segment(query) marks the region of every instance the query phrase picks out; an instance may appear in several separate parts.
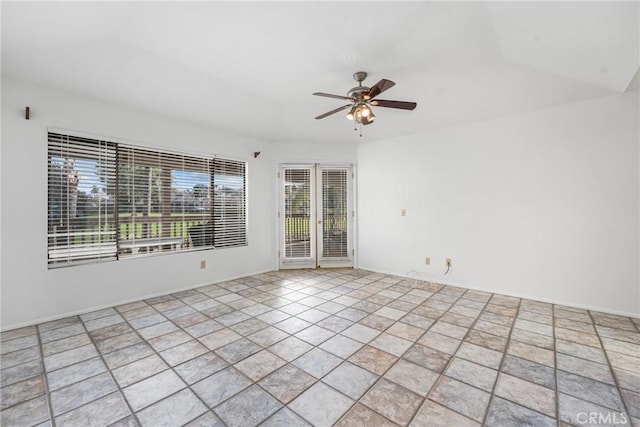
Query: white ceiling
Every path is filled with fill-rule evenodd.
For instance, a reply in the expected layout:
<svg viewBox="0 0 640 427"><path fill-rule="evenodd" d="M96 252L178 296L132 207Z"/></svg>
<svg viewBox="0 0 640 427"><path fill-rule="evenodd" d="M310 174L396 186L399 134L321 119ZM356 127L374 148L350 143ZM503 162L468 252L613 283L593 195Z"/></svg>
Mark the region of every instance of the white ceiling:
<svg viewBox="0 0 640 427"><path fill-rule="evenodd" d="M204 124L233 133L274 141L336 142L378 139L623 92L638 87L640 7L637 2L391 2L2 2L2 71L4 75ZM415 111L376 108L376 123L364 129L365 138L359 138L343 112L318 121L313 117L344 104L339 100L311 96L315 90L344 95L355 83L350 76L359 69L369 72L368 86L385 77L398 84L379 98L412 101L419 103Z"/></svg>

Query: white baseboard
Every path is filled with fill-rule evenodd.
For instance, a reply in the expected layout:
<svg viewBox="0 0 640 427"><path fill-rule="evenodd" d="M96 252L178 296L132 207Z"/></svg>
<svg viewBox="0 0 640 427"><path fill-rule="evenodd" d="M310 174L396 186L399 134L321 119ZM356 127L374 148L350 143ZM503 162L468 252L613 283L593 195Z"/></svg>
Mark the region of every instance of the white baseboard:
<svg viewBox="0 0 640 427"><path fill-rule="evenodd" d="M633 313L602 307L579 304L572 302L518 293L512 293L485 287L456 283L446 280L446 276L416 271L417 274L421 274L432 279L436 283L468 289L486 292L496 294L514 297L528 299L541 302L548 303L593 311L634 318L640 318L640 313ZM374 268L359 266L357 268L378 273L394 275L401 277L407 277L407 274L416 270L411 270L401 273L382 270Z"/></svg>
<svg viewBox="0 0 640 427"><path fill-rule="evenodd" d="M273 269L266 269L250 273L229 277L211 282L186 286L156 293L139 296L128 299L52 316L0 327L0 331L4 332L10 330L42 323L91 312L120 305L183 291L232 280L274 271ZM591 306L530 295L506 292L489 288L456 283L446 280L444 276L440 275L431 274L424 272L415 272L418 274L428 275L434 282L441 284L486 292L496 294L528 299L548 303L595 311L628 317L639 318L640 313L631 313L603 307ZM379 273L405 277L413 270L401 273L369 267L357 266L358 269Z"/></svg>
<svg viewBox="0 0 640 427"><path fill-rule="evenodd" d="M246 277L274 271L273 269L268 269L220 279L210 282L199 284L195 284L170 290L135 297L88 308L36 319L31 321L23 322L0 327L0 331L2 332L23 327L35 325L64 318L113 307L129 303L171 294L182 291L194 289L214 284Z"/></svg>

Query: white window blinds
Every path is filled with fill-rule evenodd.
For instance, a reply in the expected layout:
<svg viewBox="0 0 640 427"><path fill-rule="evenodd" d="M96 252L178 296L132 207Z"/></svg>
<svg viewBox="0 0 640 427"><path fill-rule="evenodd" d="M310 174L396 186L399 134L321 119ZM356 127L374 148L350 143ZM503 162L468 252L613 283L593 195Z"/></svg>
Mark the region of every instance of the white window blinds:
<svg viewBox="0 0 640 427"><path fill-rule="evenodd" d="M114 144L104 141L94 140L53 133L48 134L48 265L60 266L89 261L113 260L116 256L116 226L114 214L115 206L115 164L116 148Z"/></svg>
<svg viewBox="0 0 640 427"><path fill-rule="evenodd" d="M119 257L143 255L153 251L174 251L179 249L200 248L213 245L211 221L211 197L210 193L211 175L209 159L178 154L155 151L120 145L118 149L118 221L120 228Z"/></svg>
<svg viewBox="0 0 640 427"><path fill-rule="evenodd" d="M247 244L246 225L247 221L246 208L246 162L216 158L213 161L213 196L214 204L213 208L214 242L215 247L241 246Z"/></svg>
<svg viewBox="0 0 640 427"><path fill-rule="evenodd" d="M348 209L347 205L348 197L348 169L322 169L322 205L323 231L322 236L323 242L322 249L323 251L322 256L331 258L348 257Z"/></svg>
<svg viewBox="0 0 640 427"><path fill-rule="evenodd" d="M285 169L284 174L285 196L285 210L284 208L285 221L284 234L285 232L285 258L307 258L311 256L311 235L312 231L311 216L311 177L312 169L305 168L303 169Z"/></svg>
<svg viewBox="0 0 640 427"><path fill-rule="evenodd" d="M202 157L145 149L128 145L49 132L48 145L48 261L50 267L147 255L157 253L246 245L246 164L241 161Z"/></svg>

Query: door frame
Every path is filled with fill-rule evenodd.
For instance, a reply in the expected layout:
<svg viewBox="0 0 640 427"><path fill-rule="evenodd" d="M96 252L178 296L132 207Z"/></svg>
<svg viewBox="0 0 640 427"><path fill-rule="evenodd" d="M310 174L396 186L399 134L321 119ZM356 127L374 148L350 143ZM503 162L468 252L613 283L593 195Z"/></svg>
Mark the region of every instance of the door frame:
<svg viewBox="0 0 640 427"><path fill-rule="evenodd" d="M330 162L318 161L301 162L297 161L278 161L276 165L275 182L276 189L275 194L275 239L276 249L274 253L274 270L293 269L342 268L356 268L357 264L357 190L356 161L334 161ZM284 245L284 188L282 171L286 168L309 168L313 168L312 181L314 196L318 198L318 190L321 185L321 176L319 180L319 171L323 168L346 168L351 171L351 178L348 182L348 189L350 196L347 203L351 215L348 215L348 250L351 254L351 260L347 263L342 260L335 262L323 262L324 265L319 265L320 257L318 251L319 247L317 240L320 236L317 229L323 225L318 224L318 204L315 200L311 203L313 207L312 220L315 225L314 230L316 243L312 249L314 260L309 263L300 263L292 262L282 265Z"/></svg>

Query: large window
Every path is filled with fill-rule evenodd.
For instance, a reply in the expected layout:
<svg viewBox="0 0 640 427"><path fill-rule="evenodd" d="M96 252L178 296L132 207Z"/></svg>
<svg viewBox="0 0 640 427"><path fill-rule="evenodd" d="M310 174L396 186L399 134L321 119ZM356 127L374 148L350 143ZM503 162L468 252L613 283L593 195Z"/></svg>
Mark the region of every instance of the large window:
<svg viewBox="0 0 640 427"><path fill-rule="evenodd" d="M200 157L152 150L121 144L54 133L48 133L48 262L50 267L142 256L158 253L246 245L246 166L244 162L226 159Z"/></svg>

